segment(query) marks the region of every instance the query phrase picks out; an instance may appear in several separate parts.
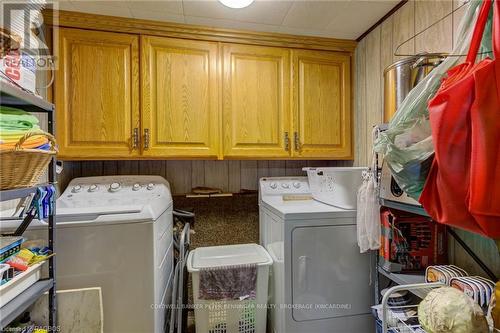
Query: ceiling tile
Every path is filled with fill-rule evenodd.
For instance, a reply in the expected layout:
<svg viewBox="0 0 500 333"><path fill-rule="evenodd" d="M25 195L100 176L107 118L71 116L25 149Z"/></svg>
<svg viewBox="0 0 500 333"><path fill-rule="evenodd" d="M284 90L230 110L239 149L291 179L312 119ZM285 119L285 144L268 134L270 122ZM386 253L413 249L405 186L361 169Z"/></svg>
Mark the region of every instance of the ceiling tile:
<svg viewBox="0 0 500 333"><path fill-rule="evenodd" d="M216 19L200 17L189 16L185 16L185 23L190 24L230 29L234 29L254 31L271 32L279 32L280 27L276 25L270 25L238 21L221 19Z"/></svg>
<svg viewBox="0 0 500 333"><path fill-rule="evenodd" d="M334 16L330 22L325 28L325 30L342 32L351 34L353 40L358 37L368 29L393 8L398 2L398 0L388 0L368 1L355 1L343 2L342 5L341 11Z"/></svg>
<svg viewBox="0 0 500 333"><path fill-rule="evenodd" d="M266 24L275 25L280 25L289 9L292 5L292 2L288 1L256 1L249 6L241 9L234 9L226 7L216 0L198 1L184 0L184 14L188 16L205 17L210 18L231 20L245 22Z"/></svg>
<svg viewBox="0 0 500 333"><path fill-rule="evenodd" d="M168 13L160 11L155 11L135 9L130 9L133 18L151 20L166 22L180 23L184 23L184 16L176 14Z"/></svg>
<svg viewBox="0 0 500 333"><path fill-rule="evenodd" d="M72 0L68 2L60 2L61 9L115 16L121 16L169 22L195 24L223 28L286 33L291 34L340 38L355 39L393 8L401 0L257 0L248 7L241 9L231 9L214 0L92 0Z"/></svg>
<svg viewBox="0 0 500 333"><path fill-rule="evenodd" d="M163 12L181 15L183 15L183 8L182 1L168 0L146 1L138 1L136 0L132 1L126 0L126 5L132 10L139 10L159 12Z"/></svg>
<svg viewBox="0 0 500 333"><path fill-rule="evenodd" d="M322 30L318 30L299 28L288 27L282 26L279 30L280 33L296 35L312 36L321 37L331 38L346 39L352 39L351 34L343 32L328 31Z"/></svg>
<svg viewBox="0 0 500 333"><path fill-rule="evenodd" d="M300 28L318 30L324 30L327 25L331 23L332 19L341 9L344 1L298 1L300 2L295 2L283 21L283 26L296 28Z"/></svg>
<svg viewBox="0 0 500 333"><path fill-rule="evenodd" d="M114 16L131 17L131 14L128 7L124 6L122 2L116 1L72 1L71 3L75 11L97 14Z"/></svg>

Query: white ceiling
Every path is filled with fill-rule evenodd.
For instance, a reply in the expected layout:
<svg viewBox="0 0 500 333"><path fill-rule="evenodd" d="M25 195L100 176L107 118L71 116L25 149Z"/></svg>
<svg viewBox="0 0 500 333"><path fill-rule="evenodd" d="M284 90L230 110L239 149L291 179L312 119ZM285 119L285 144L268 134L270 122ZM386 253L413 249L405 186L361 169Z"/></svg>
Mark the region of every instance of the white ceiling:
<svg viewBox="0 0 500 333"><path fill-rule="evenodd" d="M82 0L61 0L59 4L60 9L107 15L128 17L178 23L183 23L223 28L283 33L337 38L356 39L395 6L400 0L325 0L321 1L309 0L257 0L248 7L241 9L233 9L226 7L215 0L159 0L153 1L139 0L90 1Z"/></svg>

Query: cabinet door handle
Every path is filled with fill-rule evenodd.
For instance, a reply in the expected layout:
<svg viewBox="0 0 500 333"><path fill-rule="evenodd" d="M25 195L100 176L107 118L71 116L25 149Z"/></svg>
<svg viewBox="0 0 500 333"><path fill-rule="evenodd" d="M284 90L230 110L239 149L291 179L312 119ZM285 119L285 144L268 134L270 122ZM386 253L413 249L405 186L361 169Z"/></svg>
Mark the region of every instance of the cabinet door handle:
<svg viewBox="0 0 500 333"><path fill-rule="evenodd" d="M299 135L297 131L295 131L294 134L294 147L295 151L300 151L300 147L301 148Z"/></svg>
<svg viewBox="0 0 500 333"><path fill-rule="evenodd" d="M284 147L285 151L289 151L289 147L290 141L288 132L284 132Z"/></svg>
<svg viewBox="0 0 500 333"><path fill-rule="evenodd" d="M144 149L148 149L149 148L150 140L150 132L148 128L144 129Z"/></svg>
<svg viewBox="0 0 500 333"><path fill-rule="evenodd" d="M137 149L139 145L139 130L138 128L134 128L133 130L132 141L132 149Z"/></svg>

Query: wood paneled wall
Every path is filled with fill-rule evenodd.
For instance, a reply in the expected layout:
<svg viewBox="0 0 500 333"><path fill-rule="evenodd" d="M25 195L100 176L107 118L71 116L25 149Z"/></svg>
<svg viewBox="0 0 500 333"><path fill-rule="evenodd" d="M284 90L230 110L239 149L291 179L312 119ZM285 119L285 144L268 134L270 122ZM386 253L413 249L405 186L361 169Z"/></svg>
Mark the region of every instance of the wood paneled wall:
<svg viewBox="0 0 500 333"><path fill-rule="evenodd" d="M463 0L411 0L402 7L368 35L358 44L355 57L355 102L355 114L356 148L355 165L367 166L371 160L372 138L371 132L373 126L383 122L383 71L387 66L401 58L395 55L396 48L401 44L461 6ZM451 52L455 42L460 21L465 12L464 6L451 15L415 38L403 44L398 50L398 54L411 55L423 52ZM456 231L488 266L500 277L500 256L493 241L464 231ZM484 275L481 269L468 255L463 249L450 238L449 247L449 254L452 262L466 269L469 273Z"/></svg>
<svg viewBox="0 0 500 333"><path fill-rule="evenodd" d="M308 166L312 167L329 166L352 166L352 161L300 161L248 160L242 161L236 160L214 161L209 160L189 161L170 161L64 161L64 169L59 178L60 189L64 190L70 180L77 177L108 175L160 175L169 181L174 194L183 194L190 193L193 187L202 186L220 188L224 191L236 193L242 189L249 190L258 190L258 178L269 176L288 176L305 175L301 168Z"/></svg>
<svg viewBox="0 0 500 333"><path fill-rule="evenodd" d="M460 6L462 0L411 0L402 7L363 39L359 43L355 53L355 114L356 148L355 165L366 166L371 162L372 140L371 133L373 126L383 122L383 72L386 67L404 56L395 56L396 49L400 46L397 52L402 55L411 55L423 52L451 52L453 47L454 35L458 29L458 24L464 12L464 8L462 8L425 32L408 41L411 37L427 28Z"/></svg>

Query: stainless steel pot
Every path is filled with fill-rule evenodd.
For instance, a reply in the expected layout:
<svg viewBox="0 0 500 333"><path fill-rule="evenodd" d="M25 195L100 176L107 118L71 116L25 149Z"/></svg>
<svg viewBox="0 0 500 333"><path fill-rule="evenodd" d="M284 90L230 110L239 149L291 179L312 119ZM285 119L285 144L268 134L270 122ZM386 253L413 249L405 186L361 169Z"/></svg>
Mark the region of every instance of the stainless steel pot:
<svg viewBox="0 0 500 333"><path fill-rule="evenodd" d="M421 54L398 61L387 67L384 71L384 122L389 122L392 117L412 88L416 86L428 73L445 59L447 55L442 53Z"/></svg>

